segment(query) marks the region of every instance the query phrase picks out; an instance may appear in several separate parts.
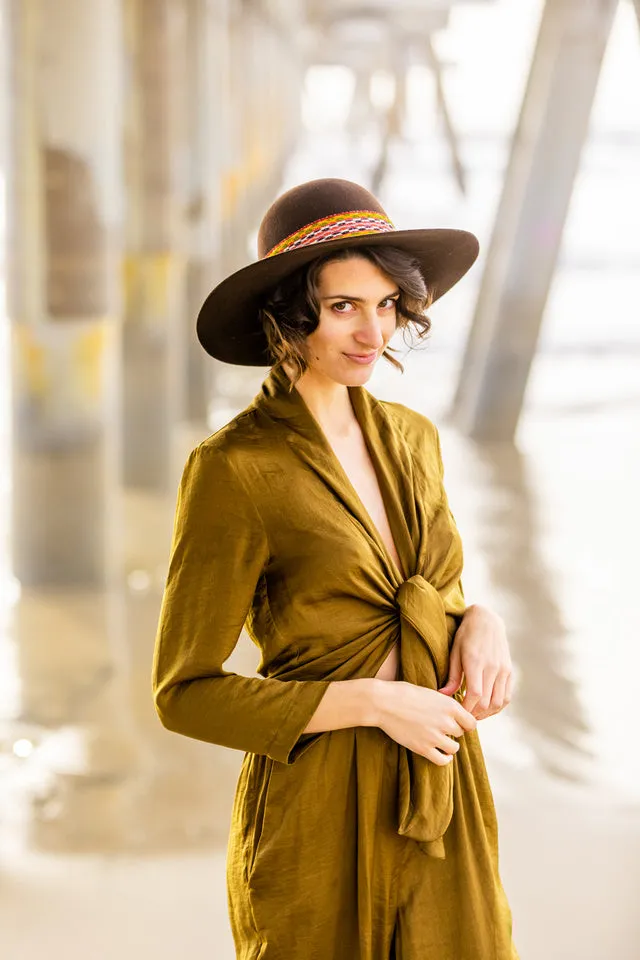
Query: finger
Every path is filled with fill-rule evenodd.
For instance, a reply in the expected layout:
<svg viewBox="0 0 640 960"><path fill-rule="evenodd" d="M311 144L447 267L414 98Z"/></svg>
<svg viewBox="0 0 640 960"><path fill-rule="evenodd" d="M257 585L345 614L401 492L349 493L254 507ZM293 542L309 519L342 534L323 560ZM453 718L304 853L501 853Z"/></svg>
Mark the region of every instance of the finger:
<svg viewBox="0 0 640 960"><path fill-rule="evenodd" d="M507 679L506 687L505 692L505 705L508 705L511 701L513 696L514 684L515 683L513 671L511 671Z"/></svg>
<svg viewBox="0 0 640 960"><path fill-rule="evenodd" d="M467 686L466 693L462 705L467 710L473 713L475 708L482 697L483 693L483 673L482 668L479 664L475 664L465 671Z"/></svg>
<svg viewBox="0 0 640 960"><path fill-rule="evenodd" d="M449 754L441 752L434 747L430 747L425 754L425 757L438 765L443 766L449 764L453 759L453 754Z"/></svg>
<svg viewBox="0 0 640 960"><path fill-rule="evenodd" d="M465 731L460 724L456 720L450 724L450 728L446 730L446 734L453 737L459 737L464 735Z"/></svg>
<svg viewBox="0 0 640 960"><path fill-rule="evenodd" d="M465 731L464 729L458 721L456 717L452 716L447 718L447 725L448 729L445 730L445 735L457 737L464 735Z"/></svg>
<svg viewBox="0 0 640 960"><path fill-rule="evenodd" d="M459 689L462 682L462 668L458 648L454 645L451 653L449 665L449 675L446 684L438 690L446 695L451 695Z"/></svg>
<svg viewBox="0 0 640 960"><path fill-rule="evenodd" d="M460 745L456 740L449 736L443 734L443 735L438 738L435 745L437 749L441 750L446 753L454 753L458 752Z"/></svg>
<svg viewBox="0 0 640 960"><path fill-rule="evenodd" d="M476 728L477 724L476 718L457 701L451 701L455 705L454 716L457 722L462 726L464 730L472 730Z"/></svg>
<svg viewBox="0 0 640 960"><path fill-rule="evenodd" d="M482 693L475 705L472 711L475 717L480 720L485 718L492 714L491 705L494 695L495 686L499 671L497 666L485 666L483 671L482 688Z"/></svg>
<svg viewBox="0 0 640 960"><path fill-rule="evenodd" d="M505 703L506 687L509 674L505 671L504 673L499 673L495 682L491 699L487 712L487 717L496 714L502 710Z"/></svg>
<svg viewBox="0 0 640 960"><path fill-rule="evenodd" d="M494 670L483 673L483 692L476 704L473 711L475 717L479 720L485 719L489 714L491 701L492 699L495 680Z"/></svg>

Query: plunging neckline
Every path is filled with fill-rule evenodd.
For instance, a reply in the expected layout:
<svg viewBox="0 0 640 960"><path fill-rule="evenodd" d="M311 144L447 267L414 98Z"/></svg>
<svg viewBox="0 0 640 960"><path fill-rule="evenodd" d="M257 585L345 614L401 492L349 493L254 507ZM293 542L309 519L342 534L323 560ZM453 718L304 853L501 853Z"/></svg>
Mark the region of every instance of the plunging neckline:
<svg viewBox="0 0 640 960"><path fill-rule="evenodd" d="M396 535L393 528L389 504L385 498L384 486L381 482L378 458L365 430L354 401L354 391L362 388L347 386L349 400L374 472L381 502L400 565L394 558L371 515L321 425L302 395L294 384L293 389L296 395L320 436L326 453L331 459L333 465L359 505L361 513L368 522L369 531L373 536L391 569L398 578L399 582L403 582L408 575L402 569L402 561ZM281 371L288 378L286 372Z"/></svg>

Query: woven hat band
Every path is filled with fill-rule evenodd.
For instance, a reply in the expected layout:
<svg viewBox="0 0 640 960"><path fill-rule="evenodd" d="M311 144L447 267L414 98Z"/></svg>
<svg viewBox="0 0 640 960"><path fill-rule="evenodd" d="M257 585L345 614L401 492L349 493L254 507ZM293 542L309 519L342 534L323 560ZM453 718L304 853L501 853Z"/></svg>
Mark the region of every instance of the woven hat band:
<svg viewBox="0 0 640 960"><path fill-rule="evenodd" d="M375 211L359 210L343 212L326 217L308 224L282 240L268 251L264 259L282 253L306 246L350 236L356 237L371 234L376 234L395 230L394 223L385 215Z"/></svg>

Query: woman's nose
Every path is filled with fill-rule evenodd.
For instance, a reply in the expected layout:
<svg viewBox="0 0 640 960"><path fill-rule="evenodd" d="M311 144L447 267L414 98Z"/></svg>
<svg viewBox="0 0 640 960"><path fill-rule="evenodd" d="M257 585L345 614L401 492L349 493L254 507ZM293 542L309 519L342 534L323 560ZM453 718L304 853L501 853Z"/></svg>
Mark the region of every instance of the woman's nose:
<svg viewBox="0 0 640 960"><path fill-rule="evenodd" d="M381 321L375 310L372 314L366 314L361 325L357 331L356 338L358 342L372 349L377 349L384 345L384 339Z"/></svg>

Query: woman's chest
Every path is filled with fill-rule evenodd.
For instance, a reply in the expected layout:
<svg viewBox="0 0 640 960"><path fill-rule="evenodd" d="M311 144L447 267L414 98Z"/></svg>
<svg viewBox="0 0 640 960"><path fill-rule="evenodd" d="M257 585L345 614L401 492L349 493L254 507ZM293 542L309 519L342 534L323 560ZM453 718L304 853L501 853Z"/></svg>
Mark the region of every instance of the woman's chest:
<svg viewBox="0 0 640 960"><path fill-rule="evenodd" d="M371 521L376 534L380 539L398 569L402 571L402 563L387 509L373 462L361 434L344 439L330 438L330 443L347 481L364 509L366 517Z"/></svg>

